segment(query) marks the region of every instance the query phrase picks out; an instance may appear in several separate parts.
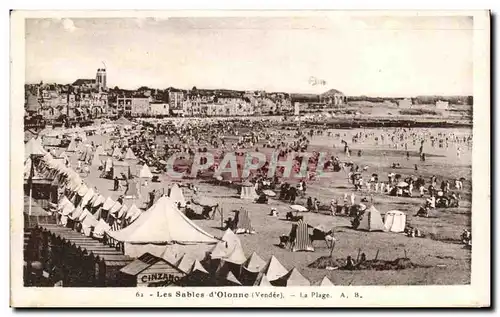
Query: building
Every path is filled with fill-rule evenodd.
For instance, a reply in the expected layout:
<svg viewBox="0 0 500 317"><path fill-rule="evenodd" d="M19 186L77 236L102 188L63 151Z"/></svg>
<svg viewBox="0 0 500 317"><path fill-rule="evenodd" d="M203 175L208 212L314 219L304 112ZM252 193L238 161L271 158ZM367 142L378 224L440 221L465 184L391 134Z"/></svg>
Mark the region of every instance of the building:
<svg viewBox="0 0 500 317"><path fill-rule="evenodd" d="M402 109L412 108L412 100L408 98L405 99L399 100L398 101L398 107Z"/></svg>
<svg viewBox="0 0 500 317"><path fill-rule="evenodd" d="M173 89L168 91L168 97L170 108L170 109L174 110L178 110L183 109L183 103L185 99L184 92L179 90L173 90Z"/></svg>
<svg viewBox="0 0 500 317"><path fill-rule="evenodd" d="M149 114L153 115L154 116L169 116L170 114L170 108L168 103L160 102L151 102L150 105L150 109Z"/></svg>
<svg viewBox="0 0 500 317"><path fill-rule="evenodd" d="M99 91L103 91L107 90L107 80L106 69L102 68L100 68L97 70L96 79L96 84Z"/></svg>
<svg viewBox="0 0 500 317"><path fill-rule="evenodd" d="M347 101L347 97L341 92L335 89L332 89L320 95L320 103L323 103L327 105L327 107L329 106L333 106L337 107L342 105L346 103Z"/></svg>
<svg viewBox="0 0 500 317"><path fill-rule="evenodd" d="M123 115L138 116L147 115L150 111L150 98L142 97L117 97L116 106L116 111L118 115L125 114Z"/></svg>
<svg viewBox="0 0 500 317"><path fill-rule="evenodd" d="M445 101L438 100L435 104L436 108L436 109L441 110L448 110L449 106L449 102Z"/></svg>

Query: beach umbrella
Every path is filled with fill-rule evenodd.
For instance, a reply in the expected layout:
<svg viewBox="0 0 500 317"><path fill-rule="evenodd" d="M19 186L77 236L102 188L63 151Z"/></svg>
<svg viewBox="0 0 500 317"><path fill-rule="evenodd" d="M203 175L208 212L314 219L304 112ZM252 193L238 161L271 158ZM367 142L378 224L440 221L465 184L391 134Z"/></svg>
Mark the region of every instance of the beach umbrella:
<svg viewBox="0 0 500 317"><path fill-rule="evenodd" d="M408 186L408 183L407 183L403 181L402 181L398 183L397 186L398 187L404 187Z"/></svg>
<svg viewBox="0 0 500 317"><path fill-rule="evenodd" d="M295 211L301 212L305 212L309 210L305 207L300 205L291 205L290 208Z"/></svg>
<svg viewBox="0 0 500 317"><path fill-rule="evenodd" d="M263 193L268 196L271 197L277 196L276 195L276 193L271 190L264 190Z"/></svg>

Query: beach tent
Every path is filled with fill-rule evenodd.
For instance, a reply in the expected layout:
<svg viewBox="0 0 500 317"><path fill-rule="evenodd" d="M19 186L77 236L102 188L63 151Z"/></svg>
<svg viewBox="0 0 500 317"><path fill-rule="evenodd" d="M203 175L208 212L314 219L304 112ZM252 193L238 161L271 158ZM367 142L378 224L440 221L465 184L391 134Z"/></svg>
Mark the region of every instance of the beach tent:
<svg viewBox="0 0 500 317"><path fill-rule="evenodd" d="M188 255L184 254L176 266L177 266L178 269L187 274L189 274L194 264L195 260L195 259L190 258Z"/></svg>
<svg viewBox="0 0 500 317"><path fill-rule="evenodd" d="M92 158L91 165L91 166L96 167L100 166L102 161L101 162L100 155L96 153L95 152Z"/></svg>
<svg viewBox="0 0 500 317"><path fill-rule="evenodd" d="M241 200L242 199L254 200L258 198L258 196L253 185L249 184L242 184L240 196ZM246 185L250 185L251 186L246 186Z"/></svg>
<svg viewBox="0 0 500 317"><path fill-rule="evenodd" d="M219 259L229 263L233 263L239 265L243 264L246 260L242 245L240 240L232 230L227 229L222 238L215 246L210 253L210 257L214 260Z"/></svg>
<svg viewBox="0 0 500 317"><path fill-rule="evenodd" d="M261 275L255 282L254 286L267 287L271 287L273 286L270 282L267 276L265 275Z"/></svg>
<svg viewBox="0 0 500 317"><path fill-rule="evenodd" d="M66 150L68 152L76 152L77 150L77 141L74 139L72 139L69 144Z"/></svg>
<svg viewBox="0 0 500 317"><path fill-rule="evenodd" d="M99 205L103 204L106 200L106 198L102 195L99 194L97 198L92 202L92 208L98 207Z"/></svg>
<svg viewBox="0 0 500 317"><path fill-rule="evenodd" d="M125 215L125 219L131 222L138 218L142 213L142 212L135 204L131 204L133 205L126 211Z"/></svg>
<svg viewBox="0 0 500 317"><path fill-rule="evenodd" d="M98 156L102 155L106 155L106 153L103 146L101 145L99 145L96 149L94 154Z"/></svg>
<svg viewBox="0 0 500 317"><path fill-rule="evenodd" d="M209 274L207 270L204 267L199 260L196 259L194 262L192 267L191 268L189 273L192 274L196 272L204 273L205 274Z"/></svg>
<svg viewBox="0 0 500 317"><path fill-rule="evenodd" d="M89 203L92 198L96 195L93 189L91 188L89 188L85 194L80 202L80 205L84 207Z"/></svg>
<svg viewBox="0 0 500 317"><path fill-rule="evenodd" d="M318 286L334 286L334 285L326 275L317 285Z"/></svg>
<svg viewBox="0 0 500 317"><path fill-rule="evenodd" d="M253 252L249 258L245 262L243 266L247 271L257 273L264 269L265 265L266 267L266 262L255 252Z"/></svg>
<svg viewBox="0 0 500 317"><path fill-rule="evenodd" d="M94 229L92 235L96 238L101 239L104 237L104 233L109 231L111 226L102 219L100 219Z"/></svg>
<svg viewBox="0 0 500 317"><path fill-rule="evenodd" d="M132 148L127 148L127 150L124 157L125 160L136 160L137 158L131 149Z"/></svg>
<svg viewBox="0 0 500 317"><path fill-rule="evenodd" d="M181 244L214 244L218 242L216 238L209 234L199 227L188 218L176 207L174 202L168 197L162 196L149 210L144 213L133 223L121 230L108 233L111 238L124 243L125 254L129 255L147 252L148 244L157 245L163 245L176 243Z"/></svg>
<svg viewBox="0 0 500 317"><path fill-rule="evenodd" d="M89 187L85 184L83 182L76 191L77 195L83 198L88 191L89 191Z"/></svg>
<svg viewBox="0 0 500 317"><path fill-rule="evenodd" d="M94 155L93 152L92 147L91 149L90 145L88 145L84 147L81 154L79 158L79 160L85 162L89 162L93 156Z"/></svg>
<svg viewBox="0 0 500 317"><path fill-rule="evenodd" d="M236 277L232 271L226 271L228 272L224 274L224 278L218 280L222 282L216 283L221 285L218 286L242 286L242 284Z"/></svg>
<svg viewBox="0 0 500 317"><path fill-rule="evenodd" d="M287 274L280 278L270 283L274 286L283 286L281 287L288 286L311 286L309 280L304 277L296 268L291 269Z"/></svg>
<svg viewBox="0 0 500 317"><path fill-rule="evenodd" d="M116 218L121 219L126 213L128 209L128 208L124 203L118 211L116 215Z"/></svg>
<svg viewBox="0 0 500 317"><path fill-rule="evenodd" d="M384 229L384 223L382 222L382 218L380 212L372 205L371 207L366 210L362 216L362 218L357 228L355 228L359 230L372 231L383 231Z"/></svg>
<svg viewBox="0 0 500 317"><path fill-rule="evenodd" d="M68 215L69 219L74 220L80 219L79 218L81 214L82 214L83 210L81 206L78 206Z"/></svg>
<svg viewBox="0 0 500 317"><path fill-rule="evenodd" d="M142 178L152 178L153 176L150 170L150 169L147 164L144 164L139 173L139 177Z"/></svg>
<svg viewBox="0 0 500 317"><path fill-rule="evenodd" d="M109 210L109 214L115 216L121 208L122 206L120 202L115 202L115 203Z"/></svg>
<svg viewBox="0 0 500 317"><path fill-rule="evenodd" d="M164 251L161 255L161 257L170 263L176 266L178 265L185 254L185 253L181 251L178 244L170 244L165 247Z"/></svg>
<svg viewBox="0 0 500 317"><path fill-rule="evenodd" d="M103 204L102 209L109 211L111 208L115 203L115 201L110 197L109 196Z"/></svg>
<svg viewBox="0 0 500 317"><path fill-rule="evenodd" d="M248 210L244 209L239 209L241 210L235 210L235 215L234 219L235 225L235 230L237 234L246 233L251 233L251 234L255 233L255 231L252 226Z"/></svg>
<svg viewBox="0 0 500 317"><path fill-rule="evenodd" d="M278 279L284 276L288 273L287 269L280 263L274 255L269 259L269 260L263 270L261 271L261 275L266 275L266 276L269 281L273 281ZM257 279L260 280L260 278Z"/></svg>
<svg viewBox="0 0 500 317"><path fill-rule="evenodd" d="M266 265L266 263L257 253L253 252L249 258L245 262L242 267L240 276L240 280L244 285L249 286L254 285L257 278L261 270L263 270Z"/></svg>
<svg viewBox="0 0 500 317"><path fill-rule="evenodd" d="M98 220L91 214L87 214L85 218L83 220L81 224L82 224L82 230L85 236L90 237L92 230L98 223Z"/></svg>
<svg viewBox="0 0 500 317"><path fill-rule="evenodd" d="M297 224L293 224L290 235L292 239L292 252L303 251L314 251L311 240L309 234L309 228L308 224L300 220Z"/></svg>
<svg viewBox="0 0 500 317"><path fill-rule="evenodd" d="M186 201L181 188L176 184L174 183L171 189L170 190L169 196L176 204L180 204L181 207L185 207L186 205Z"/></svg>
<svg viewBox="0 0 500 317"><path fill-rule="evenodd" d="M129 179L129 164L126 162L114 161L113 164L113 173L112 178L114 179L115 177L119 179Z"/></svg>
<svg viewBox="0 0 500 317"><path fill-rule="evenodd" d="M139 197L140 197L139 184L136 180L130 180L128 183L128 187L125 192L124 194L124 198L129 199L135 199Z"/></svg>
<svg viewBox="0 0 500 317"><path fill-rule="evenodd" d="M39 139L31 138L25 145L25 160L31 156L32 155L43 155L47 154L47 151L45 151Z"/></svg>
<svg viewBox="0 0 500 317"><path fill-rule="evenodd" d="M112 156L112 157L116 158L120 158L122 155L122 153L120 149L118 148L120 147L116 147L113 149Z"/></svg>
<svg viewBox="0 0 500 317"><path fill-rule="evenodd" d="M211 245L203 246L202 245L190 244L185 245L181 244L174 243L172 244L162 245L162 249L159 253L161 257L173 264L178 264L184 255L186 255L191 259L200 261L204 259L209 248L211 248Z"/></svg>
<svg viewBox="0 0 500 317"><path fill-rule="evenodd" d="M111 171L113 167L113 162L111 158L107 158L106 162L105 163L104 172L106 173Z"/></svg>
<svg viewBox="0 0 500 317"><path fill-rule="evenodd" d="M391 210L386 213L385 215L384 230L390 232L404 232L406 223L406 217L405 213L402 212L397 210Z"/></svg>

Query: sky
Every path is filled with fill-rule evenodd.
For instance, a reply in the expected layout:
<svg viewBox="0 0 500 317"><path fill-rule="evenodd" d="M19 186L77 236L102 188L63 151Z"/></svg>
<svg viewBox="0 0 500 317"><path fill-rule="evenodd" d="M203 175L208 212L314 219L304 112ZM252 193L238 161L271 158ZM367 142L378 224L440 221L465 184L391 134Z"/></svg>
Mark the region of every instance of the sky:
<svg viewBox="0 0 500 317"><path fill-rule="evenodd" d="M288 17L180 17L158 18L82 18L26 19L26 83L48 82L70 83L79 78L95 78L96 69L106 66L108 86L133 89L143 86L164 89L171 86L186 89L194 87L313 93L320 93L333 88L341 91L347 95L391 96L442 95L472 95L473 69L473 21L471 17L383 17L379 16L351 17L313 16ZM311 85L310 77L325 80L325 85Z"/></svg>

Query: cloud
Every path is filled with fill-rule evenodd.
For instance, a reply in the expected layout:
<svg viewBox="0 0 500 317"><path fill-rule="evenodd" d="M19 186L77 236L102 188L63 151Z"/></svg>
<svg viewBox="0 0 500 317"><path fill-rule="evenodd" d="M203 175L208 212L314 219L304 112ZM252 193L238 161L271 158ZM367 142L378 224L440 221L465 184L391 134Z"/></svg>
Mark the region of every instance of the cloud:
<svg viewBox="0 0 500 317"><path fill-rule="evenodd" d="M63 18L61 22L64 29L70 32L73 32L77 29L74 23L71 19L65 18L64 20Z"/></svg>

